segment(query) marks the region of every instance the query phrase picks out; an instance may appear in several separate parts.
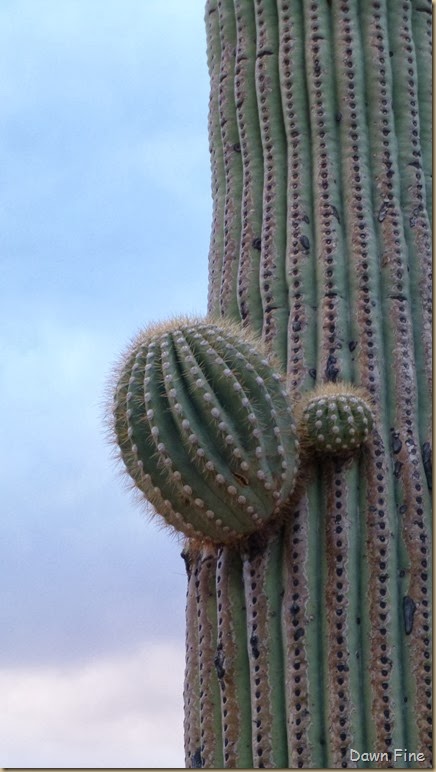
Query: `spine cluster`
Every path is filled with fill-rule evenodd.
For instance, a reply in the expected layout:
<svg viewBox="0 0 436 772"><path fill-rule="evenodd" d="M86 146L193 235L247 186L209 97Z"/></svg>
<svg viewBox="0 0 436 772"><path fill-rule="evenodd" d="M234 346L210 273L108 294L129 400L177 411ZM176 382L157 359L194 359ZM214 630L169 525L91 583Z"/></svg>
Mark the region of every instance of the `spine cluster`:
<svg viewBox="0 0 436 772"><path fill-rule="evenodd" d="M117 373L113 411L113 431L127 470L136 485L168 523L188 536L223 543L234 541L255 531L278 512L293 490L298 464L298 442L292 411L281 375L274 370L264 352L235 325L177 319L168 323L150 327L138 336L125 355Z"/></svg>

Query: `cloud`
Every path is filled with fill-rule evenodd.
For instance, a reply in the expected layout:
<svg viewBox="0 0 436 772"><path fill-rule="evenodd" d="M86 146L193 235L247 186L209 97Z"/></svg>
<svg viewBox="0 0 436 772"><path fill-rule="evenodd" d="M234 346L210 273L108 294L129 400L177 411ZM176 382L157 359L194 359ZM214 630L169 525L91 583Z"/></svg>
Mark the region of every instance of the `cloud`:
<svg viewBox="0 0 436 772"><path fill-rule="evenodd" d="M114 339L98 330L52 318L48 310L30 329L26 323L16 322L2 342L3 353L0 398L4 406L2 464L4 474L2 540L9 547L3 552L0 589L3 621L3 640L1 662L66 662L82 658L89 652L115 651L141 640L144 635L175 640L183 637L185 590L185 574L178 541L157 524L144 522L145 517L121 484L104 437L101 406L105 381L113 356Z"/></svg>
<svg viewBox="0 0 436 772"><path fill-rule="evenodd" d="M129 767L184 767L182 728L183 648L173 644L153 642L120 656L95 659L79 665L64 667L17 668L0 671L2 746L1 764L6 767Z"/></svg>

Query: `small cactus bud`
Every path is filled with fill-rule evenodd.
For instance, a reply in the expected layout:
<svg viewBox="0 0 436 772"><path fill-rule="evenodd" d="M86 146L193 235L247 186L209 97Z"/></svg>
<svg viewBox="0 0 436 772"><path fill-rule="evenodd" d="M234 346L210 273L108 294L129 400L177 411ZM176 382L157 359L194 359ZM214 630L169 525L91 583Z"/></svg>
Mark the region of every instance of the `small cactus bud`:
<svg viewBox="0 0 436 772"><path fill-rule="evenodd" d="M229 322L199 321L177 319L167 323L151 326L139 334L126 353L116 373L115 398L112 409L111 429L127 471L143 494L166 521L187 536L195 535L217 543L230 543L255 531L278 512L293 490L298 462L298 443L288 397L283 388L283 377L274 370L257 340Z"/></svg>
<svg viewBox="0 0 436 772"><path fill-rule="evenodd" d="M321 384L318 388L304 396L298 408L299 416L299 436L305 448L320 453L326 453L337 454L355 450L367 441L369 435L374 425L374 416L371 404L371 397L364 389L345 383L331 383Z"/></svg>

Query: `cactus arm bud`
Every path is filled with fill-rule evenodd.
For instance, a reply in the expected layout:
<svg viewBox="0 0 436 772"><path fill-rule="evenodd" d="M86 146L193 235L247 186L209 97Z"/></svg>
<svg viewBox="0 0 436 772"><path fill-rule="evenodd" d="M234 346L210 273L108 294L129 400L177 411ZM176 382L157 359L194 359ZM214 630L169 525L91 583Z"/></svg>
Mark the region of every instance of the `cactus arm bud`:
<svg viewBox="0 0 436 772"><path fill-rule="evenodd" d="M313 449L316 453L333 454L352 452L366 442L374 426L374 417L370 396L364 389L356 387L350 384L338 383L329 383L320 386L316 389L306 394L299 404L298 409L301 416L299 436L304 447Z"/></svg>
<svg viewBox="0 0 436 772"><path fill-rule="evenodd" d="M128 472L139 489L169 524L193 538L203 538L219 543L229 543L248 535L279 512L294 488L298 463L298 442L292 411L282 376L273 370L262 348L249 336L228 323L220 326L213 322L175 319L167 324L152 326L139 335L127 353L118 371L112 428Z"/></svg>

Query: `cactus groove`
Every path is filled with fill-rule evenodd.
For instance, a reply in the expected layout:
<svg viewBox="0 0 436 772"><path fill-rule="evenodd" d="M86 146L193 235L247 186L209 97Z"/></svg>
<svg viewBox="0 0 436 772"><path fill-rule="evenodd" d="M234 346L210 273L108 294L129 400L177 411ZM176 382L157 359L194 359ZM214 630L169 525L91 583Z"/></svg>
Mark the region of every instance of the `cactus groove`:
<svg viewBox="0 0 436 772"><path fill-rule="evenodd" d="M350 455L332 457L322 449L306 458L302 485L287 506L286 518L250 535L239 548L231 542L206 546L189 537L185 743L187 767L272 768L431 766L431 521L429 488L431 484L431 375L430 278L431 154L430 110L431 2L427 0L210 0L205 5L211 85L209 126L212 170L213 217L210 258L209 313L233 320L259 334L284 371L293 404L307 405L311 390L351 383L361 392L363 414L374 427L365 444ZM393 760L395 748L425 755L419 764L405 755ZM373 755L369 761L353 761L350 748Z"/></svg>

